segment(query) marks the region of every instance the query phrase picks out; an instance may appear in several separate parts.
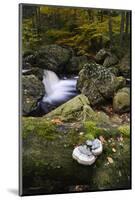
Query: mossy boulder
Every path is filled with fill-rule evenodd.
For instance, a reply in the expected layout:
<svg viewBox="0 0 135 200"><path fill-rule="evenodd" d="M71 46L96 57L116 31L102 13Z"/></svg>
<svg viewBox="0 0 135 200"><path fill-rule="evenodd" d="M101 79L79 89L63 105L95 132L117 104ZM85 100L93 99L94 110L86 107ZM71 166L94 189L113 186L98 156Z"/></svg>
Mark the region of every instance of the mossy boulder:
<svg viewBox="0 0 135 200"><path fill-rule="evenodd" d="M55 72L62 72L65 68L65 66L68 62L71 56L71 51L58 45L47 45L42 47L41 48L33 53L33 55L31 55L25 56L24 62L28 64L28 63L33 67L39 67L39 68L51 70Z"/></svg>
<svg viewBox="0 0 135 200"><path fill-rule="evenodd" d="M120 64L119 65L119 70L122 75L127 78L130 78L131 74L130 75L131 68L130 53L127 53L121 60Z"/></svg>
<svg viewBox="0 0 135 200"><path fill-rule="evenodd" d="M90 106L89 100L88 99L85 95L81 94L68 101L54 110L49 113L45 115L45 118L51 118L49 119L58 118L65 122L78 121L84 121L91 120L103 126L104 124L109 125L110 123L110 121L108 115L103 112L97 112L93 110Z"/></svg>
<svg viewBox="0 0 135 200"><path fill-rule="evenodd" d="M23 186L24 194L30 194L37 193L35 194L48 193L63 193L63 191L68 192L70 191L71 186L81 185L88 186L86 191L90 191L97 190L130 188L130 142L129 137L120 134L121 130L119 131L116 129L115 131L110 128L106 129L98 127L95 122L89 121L84 123L80 122L76 123L68 123L56 124L54 125L52 121L43 117L39 118L28 117L24 117L22 120L23 156L23 167L22 171L23 177ZM72 152L75 146L83 143L86 139L91 137L91 135L95 137L104 137L103 152L93 165L87 167L79 164L72 159ZM108 157L111 157L111 163L108 162ZM80 131L83 131L83 134L80 134ZM115 152L111 150L115 148Z"/></svg>
<svg viewBox="0 0 135 200"><path fill-rule="evenodd" d="M24 76L23 74L22 79L22 100L23 106L22 104L23 111L23 115L27 115L28 114L32 111L37 108L37 104L38 102L43 96L45 92L43 84L35 75L26 75Z"/></svg>
<svg viewBox="0 0 135 200"><path fill-rule="evenodd" d="M94 111L89 105L85 105L83 108L83 119L82 119L85 123L85 121L89 121L89 120L97 124L102 127L106 126L111 125L111 122L108 115L102 111Z"/></svg>
<svg viewBox="0 0 135 200"><path fill-rule="evenodd" d="M91 105L97 105L101 103L106 101L107 99L111 99L116 91L126 85L126 81L124 77L117 77L112 73L111 73L109 69L107 69L101 65L94 63L89 63L85 64L83 68L80 72L79 74L79 78L77 82L77 89L83 94L87 96L89 100Z"/></svg>
<svg viewBox="0 0 135 200"><path fill-rule="evenodd" d="M105 67L109 67L117 64L119 61L116 55L110 53L105 59L103 63L104 68Z"/></svg>
<svg viewBox="0 0 135 200"><path fill-rule="evenodd" d="M106 49L100 49L98 53L96 54L95 58L97 62L97 63L102 64L103 64L103 66L108 68L109 67L117 64L119 61L116 55L112 53L111 52L110 50Z"/></svg>
<svg viewBox="0 0 135 200"><path fill-rule="evenodd" d="M108 55L107 51L105 50L107 49L100 49L97 53L95 57L97 63L103 64L103 63L105 59Z"/></svg>
<svg viewBox="0 0 135 200"><path fill-rule="evenodd" d="M122 113L130 111L130 89L128 88L122 88L122 89L118 91L115 95L113 99L113 107L114 111L119 112L117 113Z"/></svg>
<svg viewBox="0 0 135 200"><path fill-rule="evenodd" d="M48 118L58 117L62 120L67 121L78 121L83 119L83 110L84 106L88 105L89 107L89 101L87 97L85 95L81 94L82 95L79 95L68 101L57 108L44 116Z"/></svg>

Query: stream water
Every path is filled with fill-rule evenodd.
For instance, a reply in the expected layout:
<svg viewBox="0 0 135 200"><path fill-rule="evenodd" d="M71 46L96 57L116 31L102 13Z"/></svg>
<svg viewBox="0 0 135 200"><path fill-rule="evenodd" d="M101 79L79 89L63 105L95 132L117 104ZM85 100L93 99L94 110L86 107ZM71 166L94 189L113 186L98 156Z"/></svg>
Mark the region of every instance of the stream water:
<svg viewBox="0 0 135 200"><path fill-rule="evenodd" d="M60 78L53 72L49 70L44 70L43 81L43 82L45 89L45 94L41 101L39 103L40 109L41 109L43 114L45 114L49 112L60 105L64 103L70 99L77 95L77 93L76 86L78 77L76 76L75 76L68 78L64 76L61 77L63 78Z"/></svg>
<svg viewBox="0 0 135 200"><path fill-rule="evenodd" d="M45 89L45 96L44 96L42 101L45 102L47 102L51 104L60 104L75 96L76 94L76 89L77 77L72 78L68 79L65 77L62 78L64 79L59 79L57 75L53 72L48 70L44 70L43 85L44 83Z"/></svg>

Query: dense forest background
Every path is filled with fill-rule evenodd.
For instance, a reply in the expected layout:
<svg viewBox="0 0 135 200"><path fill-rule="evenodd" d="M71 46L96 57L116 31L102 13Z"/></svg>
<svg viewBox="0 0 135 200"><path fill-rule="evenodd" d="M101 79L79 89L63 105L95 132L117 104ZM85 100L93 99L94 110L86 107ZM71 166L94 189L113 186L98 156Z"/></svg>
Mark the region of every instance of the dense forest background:
<svg viewBox="0 0 135 200"><path fill-rule="evenodd" d="M104 47L109 48L116 53L119 58L121 58L129 47L130 43L130 11L112 10L96 9L78 8L66 8L41 6L29 6L24 5L23 8L23 22L22 20L23 26L22 28L23 52L27 50L35 50L39 47L43 46L47 44L57 44L65 46L72 47L75 51L77 56L83 55L90 56L95 53L99 50Z"/></svg>

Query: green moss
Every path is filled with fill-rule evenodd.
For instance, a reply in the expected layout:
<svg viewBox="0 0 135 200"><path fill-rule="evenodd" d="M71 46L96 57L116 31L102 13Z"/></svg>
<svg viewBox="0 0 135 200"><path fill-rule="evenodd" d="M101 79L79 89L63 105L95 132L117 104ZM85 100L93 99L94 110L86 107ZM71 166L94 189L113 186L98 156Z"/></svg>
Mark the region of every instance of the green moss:
<svg viewBox="0 0 135 200"><path fill-rule="evenodd" d="M95 122L91 121L88 121L84 122L85 136L86 139L93 139L99 135L100 129L97 127Z"/></svg>
<svg viewBox="0 0 135 200"><path fill-rule="evenodd" d="M53 140L58 138L57 132L56 128L52 122L48 121L47 120L43 118L42 119L40 118L36 118L31 117L27 118L23 118L23 124L22 128L23 132L23 138L26 139L29 135L34 134L40 137L41 138L43 138L47 140Z"/></svg>
<svg viewBox="0 0 135 200"><path fill-rule="evenodd" d="M121 134L126 137L130 137L130 126L128 125L122 125L120 126L119 126L118 130L120 134Z"/></svg>

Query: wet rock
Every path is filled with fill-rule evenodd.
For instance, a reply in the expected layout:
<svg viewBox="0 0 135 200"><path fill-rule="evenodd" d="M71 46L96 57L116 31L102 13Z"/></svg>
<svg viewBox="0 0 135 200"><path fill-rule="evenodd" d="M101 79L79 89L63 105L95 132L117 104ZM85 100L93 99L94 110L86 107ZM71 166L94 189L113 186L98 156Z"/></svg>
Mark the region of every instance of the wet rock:
<svg viewBox="0 0 135 200"><path fill-rule="evenodd" d="M22 104L23 110L23 115L27 115L28 114L32 111L37 108L37 104L39 100L43 96L45 91L44 92L44 87L42 83L36 76L32 75L24 75L26 76L22 76L22 91L23 91L22 95L22 99L23 105Z"/></svg>
<svg viewBox="0 0 135 200"><path fill-rule="evenodd" d="M98 64L90 63L92 64L85 64L82 70L80 71L79 76L77 83L77 89L83 94L87 96L89 100L91 105L97 105L103 102L108 99L111 99L116 91L126 85L126 80L122 77L116 77L112 72L111 74L110 70Z"/></svg>
<svg viewBox="0 0 135 200"><path fill-rule="evenodd" d="M122 88L122 89L118 91L115 95L113 99L113 108L115 112L122 113L130 111L130 89L128 88Z"/></svg>

